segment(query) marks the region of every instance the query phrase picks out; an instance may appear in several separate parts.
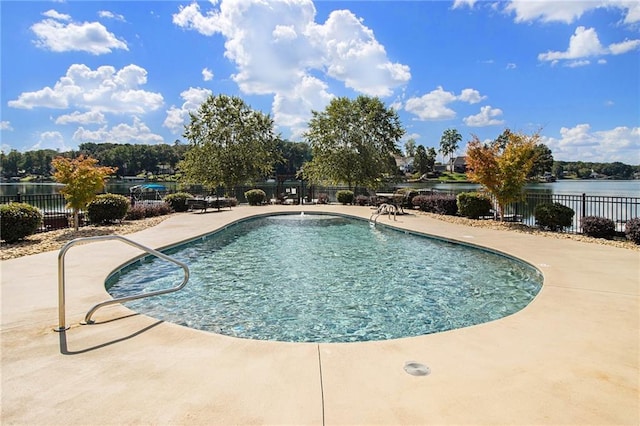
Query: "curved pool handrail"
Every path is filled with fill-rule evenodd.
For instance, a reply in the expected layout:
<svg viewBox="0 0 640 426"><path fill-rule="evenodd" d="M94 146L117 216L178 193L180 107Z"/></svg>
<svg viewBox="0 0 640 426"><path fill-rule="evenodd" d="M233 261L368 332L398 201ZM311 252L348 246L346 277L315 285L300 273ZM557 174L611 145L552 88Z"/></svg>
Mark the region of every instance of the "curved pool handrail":
<svg viewBox="0 0 640 426"><path fill-rule="evenodd" d="M187 283L189 279L190 273L188 266L184 263L177 260L161 252L145 246L130 239L117 235L105 235L103 236L97 236L78 238L70 241L61 248L58 257L58 299L59 321L58 328L53 330L60 332L67 330L65 315L66 314L65 297L65 266L64 261L67 251L73 246L79 243L103 240L118 240L130 245L138 248L152 255L176 264L182 268L184 272L184 277L181 283L177 286L171 288L117 298L102 302L92 307L87 313L84 320L88 324L92 323L91 317L96 311L102 307L123 302L154 296L165 294L181 290Z"/></svg>

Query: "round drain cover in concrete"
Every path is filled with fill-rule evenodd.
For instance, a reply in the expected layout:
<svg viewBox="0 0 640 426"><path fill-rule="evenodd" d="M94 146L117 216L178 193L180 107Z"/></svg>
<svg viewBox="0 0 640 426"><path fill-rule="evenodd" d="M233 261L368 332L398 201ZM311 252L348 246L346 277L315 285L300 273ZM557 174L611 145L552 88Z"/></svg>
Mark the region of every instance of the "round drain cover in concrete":
<svg viewBox="0 0 640 426"><path fill-rule="evenodd" d="M415 376L425 376L430 374L430 368L425 365L417 362L411 361L407 361L404 366L404 370L409 374Z"/></svg>

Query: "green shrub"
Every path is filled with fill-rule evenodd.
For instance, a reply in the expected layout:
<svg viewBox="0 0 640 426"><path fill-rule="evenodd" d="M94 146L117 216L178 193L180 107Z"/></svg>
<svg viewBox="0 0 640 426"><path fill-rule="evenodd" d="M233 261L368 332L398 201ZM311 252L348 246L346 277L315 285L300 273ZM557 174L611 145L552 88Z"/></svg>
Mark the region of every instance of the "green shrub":
<svg viewBox="0 0 640 426"><path fill-rule="evenodd" d="M0 206L0 238L8 243L12 243L20 240L36 232L41 225L43 220L43 215L41 211L35 207L25 203L9 203Z"/></svg>
<svg viewBox="0 0 640 426"><path fill-rule="evenodd" d="M171 206L166 202L156 203L151 204L143 203L138 203L133 206L129 208L126 214L125 219L130 220L140 220L146 218L160 216L164 215L169 214L173 211Z"/></svg>
<svg viewBox="0 0 640 426"><path fill-rule="evenodd" d="M419 207L422 211L445 215L457 215L457 201L455 195L445 194L433 194L431 195L418 195L412 198L412 205Z"/></svg>
<svg viewBox="0 0 640 426"><path fill-rule="evenodd" d="M130 202L128 198L124 196L115 194L101 194L88 204L87 209L88 218L91 223L98 224L104 224L117 222L124 219L130 206Z"/></svg>
<svg viewBox="0 0 640 426"><path fill-rule="evenodd" d="M633 218L628 221L625 225L625 232L626 238L632 241L636 244L640 245L640 218Z"/></svg>
<svg viewBox="0 0 640 426"><path fill-rule="evenodd" d="M573 221L574 210L559 203L556 202L551 204L547 203L537 205L534 210L535 223L541 228L553 231L561 231L565 228L571 226Z"/></svg>
<svg viewBox="0 0 640 426"><path fill-rule="evenodd" d="M484 195L476 192L467 192L465 193L461 193L457 195L457 205L459 213L462 216L473 219L477 219L482 216L486 216L490 215L492 207L491 200Z"/></svg>
<svg viewBox="0 0 640 426"><path fill-rule="evenodd" d="M263 190L259 189L253 189L244 193L245 197L250 205L255 206L260 205L264 202L266 198L266 194Z"/></svg>
<svg viewBox="0 0 640 426"><path fill-rule="evenodd" d="M604 217L588 216L582 218L581 222L583 235L584 234L591 237L610 239L614 237L616 232L615 223L613 220Z"/></svg>
<svg viewBox="0 0 640 426"><path fill-rule="evenodd" d="M344 205L351 204L353 203L354 197L354 192L349 190L340 190L336 192L336 195L337 201Z"/></svg>
<svg viewBox="0 0 640 426"><path fill-rule="evenodd" d="M185 192L176 192L178 193L169 194L164 197L163 201L169 204L170 207L176 212L183 212L188 210L187 200L194 197L190 194Z"/></svg>
<svg viewBox="0 0 640 426"><path fill-rule="evenodd" d="M126 220L139 220L143 219L147 217L146 208L143 204L137 204L129 208L125 217Z"/></svg>

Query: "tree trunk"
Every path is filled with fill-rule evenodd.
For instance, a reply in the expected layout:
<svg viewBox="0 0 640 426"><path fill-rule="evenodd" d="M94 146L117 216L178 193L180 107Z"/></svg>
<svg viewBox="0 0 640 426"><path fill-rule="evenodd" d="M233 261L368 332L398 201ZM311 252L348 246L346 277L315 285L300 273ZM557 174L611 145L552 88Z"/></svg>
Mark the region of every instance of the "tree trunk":
<svg viewBox="0 0 640 426"><path fill-rule="evenodd" d="M77 231L79 230L79 213L78 209L74 209L73 212L73 218L74 230Z"/></svg>

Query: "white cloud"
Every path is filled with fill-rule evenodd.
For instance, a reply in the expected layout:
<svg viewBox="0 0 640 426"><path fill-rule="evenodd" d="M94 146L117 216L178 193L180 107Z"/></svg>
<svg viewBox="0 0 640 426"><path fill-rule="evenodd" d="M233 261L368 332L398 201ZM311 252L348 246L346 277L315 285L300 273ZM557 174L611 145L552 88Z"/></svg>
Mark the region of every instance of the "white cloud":
<svg viewBox="0 0 640 426"><path fill-rule="evenodd" d="M457 97L457 101L458 100L472 104L478 103L487 97L485 96L481 96L478 90L472 89L467 88L462 90L461 94Z"/></svg>
<svg viewBox="0 0 640 426"><path fill-rule="evenodd" d="M60 13L55 10L51 9L41 14L46 17L62 21L69 21L71 20L71 16L67 14L64 14Z"/></svg>
<svg viewBox="0 0 640 426"><path fill-rule="evenodd" d="M404 107L405 110L418 116L418 120L445 120L455 118L456 112L447 105L457 101L465 102L471 104L475 104L486 98L486 96L482 96L479 91L472 89L463 89L459 95L455 95L455 93L446 91L440 86L431 92L420 97L414 97L407 100Z"/></svg>
<svg viewBox="0 0 640 426"><path fill-rule="evenodd" d="M212 93L212 91L208 89L190 87L190 88L184 91L180 94L181 98L185 101L180 108L172 105L170 109L167 112L167 116L162 126L169 128L174 134L177 134L184 130L184 126L189 118L189 112L197 110L200 106Z"/></svg>
<svg viewBox="0 0 640 426"><path fill-rule="evenodd" d="M324 25L312 25L312 42L324 55L324 65L329 76L344 82L346 86L364 94L375 96L388 96L392 94L392 89L408 82L411 77L409 66L397 63L392 63L388 60L384 47L377 42L372 30L363 25L361 20L348 10L338 10L331 13Z"/></svg>
<svg viewBox="0 0 640 426"><path fill-rule="evenodd" d="M0 130L11 131L13 131L14 130L9 121L1 121L0 124Z"/></svg>
<svg viewBox="0 0 640 426"><path fill-rule="evenodd" d="M543 22L560 22L569 24L577 20L585 13L592 10L601 8L618 9L624 13L624 23L629 24L640 22L640 10L637 1L605 0L596 1L590 0L576 0L568 1L546 0L511 0L505 7L506 12L515 14L515 22L529 22L539 20Z"/></svg>
<svg viewBox="0 0 640 426"><path fill-rule="evenodd" d="M279 126L296 127L308 119L310 111L305 109L295 110L294 106L301 108L309 106L324 107L330 96L328 82L322 77L329 77L360 93L375 96L390 96L394 89L407 83L411 77L409 66L390 61L384 48L376 39L372 30L365 26L361 20L348 10L333 11L324 23L315 23L316 10L311 0L275 0L267 2L259 0L250 0L239 2L223 0L219 4L213 1L211 10L201 11L199 2L181 7L173 17L174 24L182 28L193 30L207 36L221 34L225 39L225 56L235 63L237 72L231 76L244 94L273 95L274 119ZM316 87L320 92L314 93L309 87Z"/></svg>
<svg viewBox="0 0 640 426"><path fill-rule="evenodd" d="M73 140L79 143L90 142L103 143L101 142L142 144L164 143L163 137L157 134L152 133L149 127L137 117L133 117L133 121L131 125L125 123L121 123L110 128L104 126L97 130L93 131L79 127L72 136Z"/></svg>
<svg viewBox="0 0 640 426"><path fill-rule="evenodd" d="M117 20L122 22L126 22L126 21L123 15L114 13L110 11L99 11L98 14L99 17Z"/></svg>
<svg viewBox="0 0 640 426"><path fill-rule="evenodd" d="M462 8L466 6L470 8L474 8L473 7L477 1L478 0L454 0L454 3L452 7L454 9L458 8Z"/></svg>
<svg viewBox="0 0 640 426"><path fill-rule="evenodd" d="M608 51L613 55L617 55L626 53L630 51L638 49L640 46L640 42L639 38L634 40L626 40L622 42L609 45Z"/></svg>
<svg viewBox="0 0 640 426"><path fill-rule="evenodd" d="M70 149L65 143L63 135L59 132L55 131L47 131L39 134L37 142L31 147L27 149L27 151L31 150L54 149L54 150L67 151Z"/></svg>
<svg viewBox="0 0 640 426"><path fill-rule="evenodd" d="M102 124L106 123L105 116L101 112L97 111L92 111L84 112L74 111L73 113L69 114L62 115L56 118L55 124L69 124L73 123L82 124Z"/></svg>
<svg viewBox="0 0 640 426"><path fill-rule="evenodd" d="M589 124L580 124L572 128L563 127L560 131L560 138L542 137L541 142L548 146L552 151L555 160L574 161L580 159L581 161L606 162L620 161L626 164L640 164L640 127L631 128L623 126L608 130L592 132Z"/></svg>
<svg viewBox="0 0 640 426"><path fill-rule="evenodd" d="M290 127L292 139L300 138L307 129L307 124L311 117L311 110L319 111L323 110L329 103L333 97L327 90L327 85L323 82L313 77L307 76L289 91L278 93L274 96L272 108L274 112L274 121L277 127Z"/></svg>
<svg viewBox="0 0 640 426"><path fill-rule="evenodd" d="M205 81L209 81L213 79L214 75L212 71L210 69L206 68L205 67L202 71L203 80Z"/></svg>
<svg viewBox="0 0 640 426"><path fill-rule="evenodd" d="M112 52L112 49L119 49L128 50L126 42L117 38L114 34L110 32L99 22L86 22L82 23L68 22L71 18L67 15L60 14L53 10L44 13L47 18L31 26L31 29L35 34L37 38L33 43L38 47L56 52L77 51L83 51L96 55L108 53Z"/></svg>
<svg viewBox="0 0 640 426"><path fill-rule="evenodd" d="M561 60L571 60L569 66L579 66L588 65L590 62L583 58L595 57L606 55L618 55L640 48L640 40L625 40L624 42L614 43L606 47L602 46L595 29L578 26L569 41L569 48L565 51L550 51L538 55L538 59L542 61L550 61L554 64Z"/></svg>
<svg viewBox="0 0 640 426"><path fill-rule="evenodd" d="M506 69L510 70L511 69L516 69L517 67L518 66L514 63L508 63L506 67Z"/></svg>
<svg viewBox="0 0 640 426"><path fill-rule="evenodd" d="M84 109L96 112L111 113L128 113L141 114L161 108L163 101L162 94L141 90L139 87L147 83L147 70L135 65L128 65L117 71L111 66L100 66L95 71L82 64L73 64L68 69L66 74L57 81L53 88L49 87L33 92L22 92L17 99L8 101L8 105L14 108L31 109L39 107L59 109Z"/></svg>
<svg viewBox="0 0 640 426"><path fill-rule="evenodd" d="M490 107L492 106L482 106L479 114L466 117L462 120L467 126L474 127L481 127L501 125L504 124L504 120L500 120L496 117L502 116L503 113L501 109L495 108Z"/></svg>

